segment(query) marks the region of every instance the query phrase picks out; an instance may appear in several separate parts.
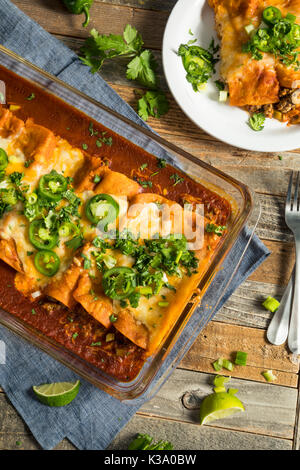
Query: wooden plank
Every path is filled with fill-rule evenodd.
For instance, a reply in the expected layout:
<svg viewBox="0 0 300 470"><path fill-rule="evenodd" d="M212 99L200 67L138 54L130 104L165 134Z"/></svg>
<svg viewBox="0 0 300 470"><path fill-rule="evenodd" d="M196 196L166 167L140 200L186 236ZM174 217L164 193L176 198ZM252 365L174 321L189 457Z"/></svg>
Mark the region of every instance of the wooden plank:
<svg viewBox="0 0 300 470"><path fill-rule="evenodd" d="M157 0L95 0L102 3L107 3L111 4L127 6L131 7L147 9L150 9L158 11L170 11L174 7L177 2L177 0L165 0L161 1Z"/></svg>
<svg viewBox="0 0 300 470"><path fill-rule="evenodd" d="M218 358L223 357L234 361L236 351L241 350L248 353L247 366L235 366L233 371L231 372L222 369L222 374L241 378L245 378L265 383L265 379L261 374L263 370L272 369L277 377L276 384L297 387L298 379L297 374L299 367L285 345L275 346L266 342L265 331L260 329L252 328L212 321L204 329L192 346L181 362L180 367L192 370L213 373L214 371L212 364Z"/></svg>
<svg viewBox="0 0 300 470"><path fill-rule="evenodd" d="M135 26L141 34L146 47L160 49L165 25L169 15L169 11L160 11L148 10L99 2L94 3L90 23L88 28L82 28L82 22L83 20L81 15L73 15L69 13L60 0L42 1L44 0L13 0L13 3L47 30L52 33L81 38L86 38L90 29L95 28L103 34L120 34L123 30L127 23Z"/></svg>
<svg viewBox="0 0 300 470"><path fill-rule="evenodd" d="M274 284L253 281L251 280L247 280L239 287L235 291L218 312L215 317L216 321L249 327L252 327L266 329L273 316L273 314L265 309L262 305L262 302L270 295L280 301L285 288Z"/></svg>
<svg viewBox="0 0 300 470"><path fill-rule="evenodd" d="M155 418L146 418L137 414L122 430L108 448L110 450L122 450L126 449L131 441L136 435L139 432L147 433L155 438L155 442L160 439L172 441L175 450L271 450L291 450L292 446L292 441L284 439L275 438L242 432L231 431L209 427L201 426Z"/></svg>
<svg viewBox="0 0 300 470"><path fill-rule="evenodd" d="M267 240L262 240L271 253L270 255L249 278L258 282L266 282L273 284L284 286L287 285L290 276L293 268L295 258L294 251L294 247L293 243L280 243Z"/></svg>
<svg viewBox="0 0 300 470"><path fill-rule="evenodd" d="M237 379L232 378L227 385L238 390L237 396L245 406L245 412L238 413L224 419L212 421L206 428L210 427L225 428L275 437L293 438L297 397L297 390L288 387ZM159 391L153 399L143 405L137 413L146 415L175 420L183 422L199 424L199 410L202 399L213 391L213 380L215 375L177 369Z"/></svg>

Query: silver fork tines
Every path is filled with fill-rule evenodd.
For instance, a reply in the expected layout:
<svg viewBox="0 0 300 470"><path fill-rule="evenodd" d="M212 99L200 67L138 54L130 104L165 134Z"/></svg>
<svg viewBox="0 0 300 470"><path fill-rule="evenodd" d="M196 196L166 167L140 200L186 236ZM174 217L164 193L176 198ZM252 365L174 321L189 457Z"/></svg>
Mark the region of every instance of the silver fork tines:
<svg viewBox="0 0 300 470"><path fill-rule="evenodd" d="M288 346L292 353L299 354L300 352L300 279L300 223L299 196L299 189L300 173L297 171L295 185L293 194L294 171L292 172L289 183L285 208L285 219L287 225L293 233L295 240L296 257L294 287L294 293L292 303L291 314L288 337Z"/></svg>

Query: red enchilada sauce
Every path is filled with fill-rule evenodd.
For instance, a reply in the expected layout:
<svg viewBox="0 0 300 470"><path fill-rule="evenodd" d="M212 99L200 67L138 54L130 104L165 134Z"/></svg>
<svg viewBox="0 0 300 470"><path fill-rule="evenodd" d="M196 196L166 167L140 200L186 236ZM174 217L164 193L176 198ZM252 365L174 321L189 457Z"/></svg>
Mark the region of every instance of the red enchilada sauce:
<svg viewBox="0 0 300 470"><path fill-rule="evenodd" d="M19 118L25 121L30 117L37 124L44 126L68 141L72 145L102 159L112 170L120 172L140 183L143 192L153 192L183 204L185 200L204 204L205 216L209 219L213 216L215 222L224 226L230 215L231 208L228 201L190 178L183 173L169 165L161 165L157 158L93 120L86 115L22 78L0 66L0 79L6 83L6 101L8 106L13 105L21 106L13 113ZM15 271L0 260L0 307L19 318L24 322L108 374L122 381L132 381L139 372L145 360L145 352L120 334L113 326L108 331L80 306L71 311L62 305L47 299L32 303L14 288Z"/></svg>

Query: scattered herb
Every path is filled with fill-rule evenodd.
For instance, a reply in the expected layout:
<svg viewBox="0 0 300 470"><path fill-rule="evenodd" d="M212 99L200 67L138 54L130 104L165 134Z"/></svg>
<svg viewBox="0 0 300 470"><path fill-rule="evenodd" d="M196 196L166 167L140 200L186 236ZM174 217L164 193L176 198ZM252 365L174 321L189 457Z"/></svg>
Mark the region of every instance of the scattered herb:
<svg viewBox="0 0 300 470"><path fill-rule="evenodd" d="M131 442L128 448L128 450L172 450L173 446L170 442L161 440L156 443L153 443L153 439L150 435L146 434L138 434L136 438Z"/></svg>
<svg viewBox="0 0 300 470"><path fill-rule="evenodd" d="M186 72L187 72L186 77L187 81L192 85L194 91L199 91L203 89L208 80L215 72L215 64L219 60L213 56L218 50L218 46L215 46L213 40L207 50L199 46L187 44L181 44L178 50L177 54L182 58L182 62Z"/></svg>
<svg viewBox="0 0 300 470"><path fill-rule="evenodd" d="M147 180L143 180L139 179L136 181L144 188L149 188L147 187L151 188L153 184L152 181Z"/></svg>
<svg viewBox="0 0 300 470"><path fill-rule="evenodd" d="M170 179L174 181L174 182L173 186L177 186L176 185L184 182L184 178L179 176L177 173L170 175Z"/></svg>
<svg viewBox="0 0 300 470"><path fill-rule="evenodd" d="M146 121L148 120L149 116L156 118L160 118L160 117L168 112L169 108L169 103L164 93L160 91L147 91L143 97L139 99L138 104L138 113L141 118Z"/></svg>
<svg viewBox="0 0 300 470"><path fill-rule="evenodd" d="M26 99L29 101L33 100L34 98L35 100L35 94L33 93L30 94L32 95L29 95Z"/></svg>
<svg viewBox="0 0 300 470"><path fill-rule="evenodd" d="M96 184L100 182L101 180L101 176L99 175L95 175L94 179L93 180L94 183Z"/></svg>
<svg viewBox="0 0 300 470"><path fill-rule="evenodd" d="M146 121L150 115L154 117L159 117L168 110L167 100L163 92L158 90L158 81L156 73L157 63L151 51L147 49L143 49L143 41L139 32L132 25L127 24L122 35L101 35L94 28L90 32L90 36L85 42L81 50L81 60L85 65L89 66L92 73L99 71L105 61L118 57L125 57L129 60L127 67L126 76L128 80L135 80L149 89L155 91L156 96L145 95L138 103L138 111L140 116ZM103 142L98 141L98 147Z"/></svg>
<svg viewBox="0 0 300 470"><path fill-rule="evenodd" d="M212 223L208 223L206 226L205 231L208 233L214 233L219 236L222 236L224 231L225 229L226 231L226 226L218 226Z"/></svg>

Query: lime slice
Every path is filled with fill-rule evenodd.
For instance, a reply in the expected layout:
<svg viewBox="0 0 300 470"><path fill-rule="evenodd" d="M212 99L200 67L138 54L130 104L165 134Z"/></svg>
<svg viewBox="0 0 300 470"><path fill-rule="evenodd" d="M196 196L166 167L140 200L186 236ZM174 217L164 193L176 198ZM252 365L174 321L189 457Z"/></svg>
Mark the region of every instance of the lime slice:
<svg viewBox="0 0 300 470"><path fill-rule="evenodd" d="M211 394L204 398L201 404L200 409L200 425L208 423L212 421L230 416L235 413L241 411L245 411L244 405L242 403L235 395L225 392L220 392Z"/></svg>
<svg viewBox="0 0 300 470"><path fill-rule="evenodd" d="M37 386L33 386L33 390L37 397L42 403L46 405L55 407L64 406L70 403L77 396L79 389L80 385L80 381L78 380L75 382L61 382L49 384L44 384Z"/></svg>

